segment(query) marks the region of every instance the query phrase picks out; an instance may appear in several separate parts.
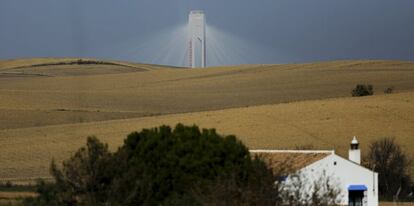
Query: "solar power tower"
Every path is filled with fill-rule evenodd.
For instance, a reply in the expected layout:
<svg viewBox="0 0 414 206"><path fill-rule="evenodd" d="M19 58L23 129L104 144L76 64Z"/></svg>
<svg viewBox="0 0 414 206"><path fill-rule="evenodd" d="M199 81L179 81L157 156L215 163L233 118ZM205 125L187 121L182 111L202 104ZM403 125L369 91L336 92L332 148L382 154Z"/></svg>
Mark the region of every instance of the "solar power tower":
<svg viewBox="0 0 414 206"><path fill-rule="evenodd" d="M204 12L199 10L195 10L190 12L189 17L189 63L190 67L195 68L199 67L204 68L206 67L206 20Z"/></svg>

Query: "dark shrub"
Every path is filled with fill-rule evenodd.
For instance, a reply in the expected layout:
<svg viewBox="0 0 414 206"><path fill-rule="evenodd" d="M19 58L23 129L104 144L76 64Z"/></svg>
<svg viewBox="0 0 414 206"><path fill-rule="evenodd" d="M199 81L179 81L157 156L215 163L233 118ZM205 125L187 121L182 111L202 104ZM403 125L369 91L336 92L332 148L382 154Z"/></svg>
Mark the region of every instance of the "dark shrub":
<svg viewBox="0 0 414 206"><path fill-rule="evenodd" d="M399 145L395 142L394 138L383 138L373 142L370 144L368 156L366 158L365 163L368 168L370 168L379 173L378 182L379 189L379 193L382 198L387 200L391 200L400 198L403 199L407 198L409 193L412 192L410 187L411 183L410 178L408 174L409 166L409 162L407 156L403 151Z"/></svg>
<svg viewBox="0 0 414 206"><path fill-rule="evenodd" d="M368 84L369 85L362 84L358 84L352 91L352 96L356 97L361 96L366 96L373 95L374 91L373 90L373 86Z"/></svg>
<svg viewBox="0 0 414 206"><path fill-rule="evenodd" d="M385 94L388 94L393 93L394 89L394 88L392 85L391 87L387 87L384 91Z"/></svg>

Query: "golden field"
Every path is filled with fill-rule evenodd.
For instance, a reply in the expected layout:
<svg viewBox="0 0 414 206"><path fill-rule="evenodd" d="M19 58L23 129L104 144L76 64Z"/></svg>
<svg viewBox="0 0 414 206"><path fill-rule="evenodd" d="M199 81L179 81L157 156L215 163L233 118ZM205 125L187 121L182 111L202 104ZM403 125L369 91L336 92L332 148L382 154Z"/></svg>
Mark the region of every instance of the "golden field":
<svg viewBox="0 0 414 206"><path fill-rule="evenodd" d="M59 161L64 160L85 143L87 135L95 135L116 150L128 133L144 128L158 126L162 124L174 125L179 122L187 124L196 124L204 128L216 128L220 133L236 135L252 149L265 148L273 149L290 148L311 144L317 149L334 149L341 154L345 154L352 136L357 135L365 152L370 141L380 137L393 136L413 158L414 152L410 150L414 143L414 63L393 61L347 61L304 64L276 65L249 65L203 69L190 69L162 67L135 64L134 67L120 65L76 65L32 66L36 64L45 64L38 60L28 60L18 63L11 61L0 63L0 167L0 180L12 180L16 182L27 182L39 177L49 178L48 170L51 159ZM374 85L376 96L357 98L350 97L350 92L357 83L369 83ZM395 93L386 95L381 91L390 86L395 87Z"/></svg>
<svg viewBox="0 0 414 206"><path fill-rule="evenodd" d="M134 131L163 124L174 125L179 122L187 124L196 124L202 127L215 128L221 133L228 134L235 134L252 149L265 148L273 149L292 148L299 146L312 144L315 148L326 149L336 149L340 154L344 154L353 135L357 135L365 152L368 143L376 138L393 135L412 157L414 151L410 150L414 143L413 135L414 131L414 92L358 98L341 98L249 107L229 109L215 111L168 115L121 120L116 120L78 124L71 124L3 130L0 131L0 143L3 147L0 152L1 157L0 164L0 176L5 179L18 180L30 180L37 177L48 177L48 168L52 158L58 161L66 158L73 153L76 149L85 144L86 136L95 135L108 144L114 149L122 143L127 134Z"/></svg>
<svg viewBox="0 0 414 206"><path fill-rule="evenodd" d="M414 62L380 61L349 61L303 64L273 65L247 65L241 66L203 69L176 69L146 65L138 71L131 71L129 67L101 65L71 65L32 67L28 65L29 60L15 60L21 63L16 67L11 67L13 61L0 62L0 129L5 129L87 122L188 112L205 111L268 104L274 104L297 101L350 96L350 92L357 83L368 83L373 84L376 92L381 93L386 87L394 86L396 92L414 91ZM38 58L31 60L40 65Z"/></svg>

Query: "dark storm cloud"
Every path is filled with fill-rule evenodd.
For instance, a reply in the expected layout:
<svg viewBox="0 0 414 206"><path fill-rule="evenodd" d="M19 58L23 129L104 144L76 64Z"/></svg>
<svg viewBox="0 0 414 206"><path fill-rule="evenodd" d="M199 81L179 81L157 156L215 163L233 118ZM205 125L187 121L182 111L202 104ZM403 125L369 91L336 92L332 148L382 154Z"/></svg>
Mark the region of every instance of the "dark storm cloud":
<svg viewBox="0 0 414 206"><path fill-rule="evenodd" d="M253 43L268 48L262 53L263 58L254 59L247 63L281 63L344 59L395 59L414 60L414 1L406 0L257 0L119 0L10 0L1 0L0 5L0 59L27 57L62 56L75 56L109 58L116 56L116 51L111 51L112 46L129 39L145 39L166 28L186 23L189 10L200 9L206 11L208 24ZM127 60L137 60L132 57L121 57Z"/></svg>

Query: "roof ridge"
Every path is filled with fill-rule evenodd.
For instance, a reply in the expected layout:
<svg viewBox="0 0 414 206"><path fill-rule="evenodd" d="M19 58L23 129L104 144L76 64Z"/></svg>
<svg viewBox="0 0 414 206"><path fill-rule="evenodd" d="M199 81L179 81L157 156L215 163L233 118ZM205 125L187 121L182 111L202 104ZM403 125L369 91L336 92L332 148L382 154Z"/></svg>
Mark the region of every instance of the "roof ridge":
<svg viewBox="0 0 414 206"><path fill-rule="evenodd" d="M378 172L376 172L373 170L372 170L369 168L361 164L359 164L348 159L339 155L334 155L348 162L358 166L362 168L371 172L375 172L374 173L378 174Z"/></svg>

